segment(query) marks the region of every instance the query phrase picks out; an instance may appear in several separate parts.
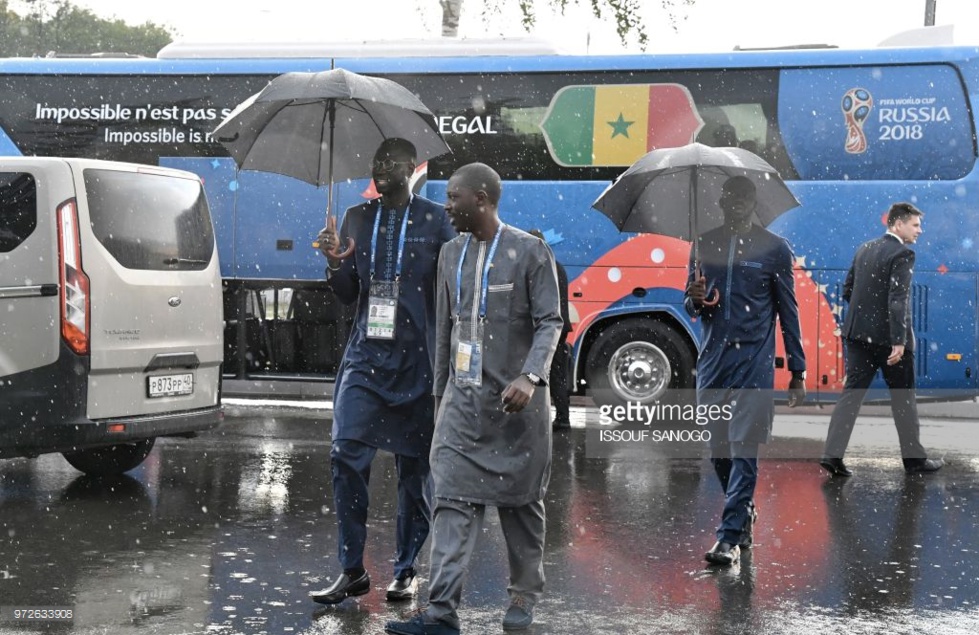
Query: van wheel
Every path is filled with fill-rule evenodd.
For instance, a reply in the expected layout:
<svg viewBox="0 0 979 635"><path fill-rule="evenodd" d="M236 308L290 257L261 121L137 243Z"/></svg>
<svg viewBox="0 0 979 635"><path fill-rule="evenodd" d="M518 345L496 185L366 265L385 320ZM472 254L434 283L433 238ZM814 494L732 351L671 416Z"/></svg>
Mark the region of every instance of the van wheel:
<svg viewBox="0 0 979 635"><path fill-rule="evenodd" d="M597 405L624 405L629 402L648 403L664 400L672 401L689 400L693 397L690 391L694 386L695 356L683 335L664 323L650 318L632 318L615 323L604 329L590 348L587 359L586 374L592 398Z"/></svg>
<svg viewBox="0 0 979 635"><path fill-rule="evenodd" d="M127 443L62 453L67 462L78 470L86 474L96 476L118 475L133 469L141 464L149 454L154 446L155 438L150 438L131 443Z"/></svg>

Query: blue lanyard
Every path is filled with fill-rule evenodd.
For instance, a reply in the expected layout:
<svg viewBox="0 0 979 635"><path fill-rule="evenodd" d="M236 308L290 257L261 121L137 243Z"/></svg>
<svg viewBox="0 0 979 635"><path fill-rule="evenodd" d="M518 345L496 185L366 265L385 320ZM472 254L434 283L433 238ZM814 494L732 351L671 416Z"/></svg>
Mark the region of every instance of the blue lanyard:
<svg viewBox="0 0 979 635"><path fill-rule="evenodd" d="M396 282L400 277L402 269L402 262L404 247L406 243L406 235L409 215L410 211L411 200L410 198L404 214L399 241L395 275ZM382 207L379 199L374 223L371 244L371 263L370 276L373 280L376 270L375 262L376 262L377 243Z"/></svg>
<svg viewBox="0 0 979 635"><path fill-rule="evenodd" d="M488 284L488 279L489 273L501 235L505 225L500 223L495 235L483 268L480 293L479 312L479 318L484 319L487 312ZM456 304L456 314L458 317L461 313L461 294L463 263L473 234L469 234L466 238L459 260L457 271Z"/></svg>
<svg viewBox="0 0 979 635"><path fill-rule="evenodd" d="M733 268L737 235L733 233L730 240L726 277L726 285L724 303L724 316L726 320L730 320L730 303L732 287Z"/></svg>

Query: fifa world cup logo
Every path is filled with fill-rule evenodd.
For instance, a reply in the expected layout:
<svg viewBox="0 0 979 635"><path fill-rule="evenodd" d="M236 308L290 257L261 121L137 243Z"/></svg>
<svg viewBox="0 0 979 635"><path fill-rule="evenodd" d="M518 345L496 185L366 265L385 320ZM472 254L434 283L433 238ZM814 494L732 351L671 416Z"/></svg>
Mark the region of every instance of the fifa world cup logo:
<svg viewBox="0 0 979 635"><path fill-rule="evenodd" d="M873 98L868 90L861 88L853 88L846 92L842 100L841 108L844 115L847 132L845 147L846 152L852 154L859 154L865 152L867 148L867 140L863 130L863 126L869 115L873 105Z"/></svg>

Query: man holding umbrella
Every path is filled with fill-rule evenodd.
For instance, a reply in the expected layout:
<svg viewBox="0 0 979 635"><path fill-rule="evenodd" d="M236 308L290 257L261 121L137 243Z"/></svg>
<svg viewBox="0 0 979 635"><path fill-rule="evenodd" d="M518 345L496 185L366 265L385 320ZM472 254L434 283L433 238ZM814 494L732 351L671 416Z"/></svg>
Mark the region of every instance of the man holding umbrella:
<svg viewBox="0 0 979 635"><path fill-rule="evenodd" d="M793 375L789 384L789 406L795 406L805 401L805 361L794 289L793 255L787 241L751 221L758 206L754 182L746 176L731 176L724 181L718 203L724 215L724 225L699 237L699 259L695 239L685 296L685 306L689 314L702 320L702 340L697 366L697 405L718 406L719 417L709 423L711 461L726 498L714 545L704 556L710 564L730 565L739 561L740 549L752 546L755 512L753 498L757 478L759 445L770 439L774 414L775 325L777 317L781 326L788 367Z"/></svg>
<svg viewBox="0 0 979 635"><path fill-rule="evenodd" d="M357 301L356 317L335 384L331 458L335 508L338 522L338 556L343 572L330 587L309 594L317 603L332 604L369 592L371 581L364 565L370 467L378 449L394 453L398 477L397 546L393 580L387 588L387 600L411 599L417 588L414 566L417 554L428 536L430 519L430 471L428 458L433 431L432 358L434 352L435 280L440 246L456 236L442 205L412 194L409 183L416 166L416 148L406 139L390 138L382 142L372 161L372 176L380 198L347 209L339 234L332 216L318 238L320 250L327 259L327 283L340 301L349 304ZM338 254L341 235L353 250Z"/></svg>

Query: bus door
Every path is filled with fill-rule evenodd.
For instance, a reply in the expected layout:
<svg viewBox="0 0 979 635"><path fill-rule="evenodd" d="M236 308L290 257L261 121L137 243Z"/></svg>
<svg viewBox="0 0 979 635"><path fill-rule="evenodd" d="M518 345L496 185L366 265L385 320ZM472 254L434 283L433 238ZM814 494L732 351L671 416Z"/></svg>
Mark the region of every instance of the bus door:
<svg viewBox="0 0 979 635"><path fill-rule="evenodd" d="M974 391L978 384L976 376L977 360L977 273L925 271L916 263L911 300L912 315L915 337L915 365L919 396L941 398L954 394L960 395L965 391ZM927 231L928 217L926 213L924 226ZM926 382L928 389L922 390L921 385Z"/></svg>
<svg viewBox="0 0 979 635"><path fill-rule="evenodd" d="M843 315L842 292L845 272L820 270L814 270L812 277L818 288L825 289L822 301L816 302L814 307L807 307L806 303L810 298L799 298L800 306L800 317L804 341L813 336L818 337L816 346L806 346L808 368L813 369L809 371L808 386L815 384L815 390L811 396L814 401L826 401L828 395L838 395L842 390L845 373L844 350L840 330ZM809 315L814 315L816 319L814 323L807 324Z"/></svg>

